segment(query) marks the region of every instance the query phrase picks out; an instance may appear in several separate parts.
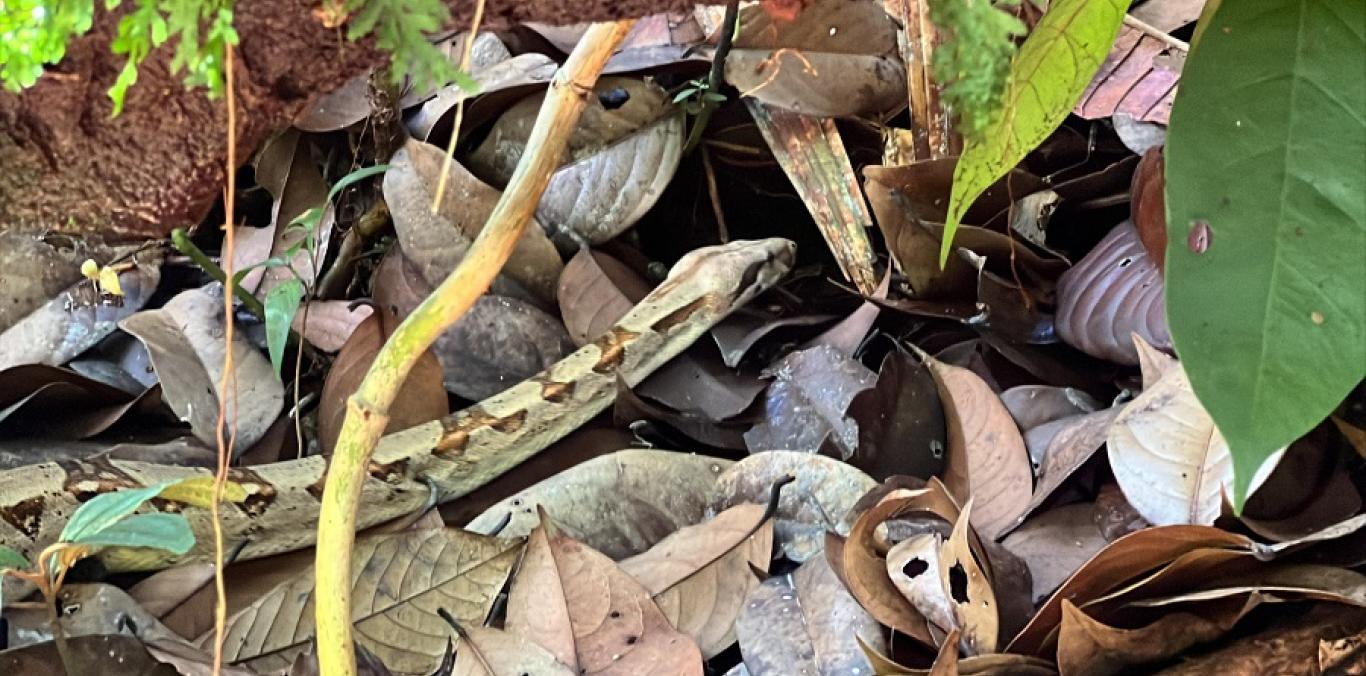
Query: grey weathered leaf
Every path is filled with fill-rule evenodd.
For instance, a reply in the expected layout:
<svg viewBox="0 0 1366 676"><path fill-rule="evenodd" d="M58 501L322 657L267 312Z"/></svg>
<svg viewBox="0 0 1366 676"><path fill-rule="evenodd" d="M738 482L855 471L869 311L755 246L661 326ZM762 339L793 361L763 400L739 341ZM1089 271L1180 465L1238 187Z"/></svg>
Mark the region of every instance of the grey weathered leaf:
<svg viewBox="0 0 1366 676"><path fill-rule="evenodd" d="M764 420L745 434L746 444L752 452L768 450L788 450L816 452L828 434L846 458L853 453L858 443L858 425L844 413L857 393L874 385L877 377L869 369L833 348L823 345L789 354L765 372L774 378L765 396Z"/></svg>
<svg viewBox="0 0 1366 676"><path fill-rule="evenodd" d="M261 437L283 408L283 384L275 375L268 359L253 347L241 331L235 332L232 347L235 372L235 396L219 390L225 350L221 287L216 286L187 290L172 298L163 308L138 313L122 321L119 326L145 343L162 385L163 399L181 419L189 422L196 437L207 444L215 443L220 396L226 400L227 421L235 421L237 433L236 453L247 449Z"/></svg>
<svg viewBox="0 0 1366 676"><path fill-rule="evenodd" d="M1002 541L1004 547L1027 563L1033 582L1032 599L1036 605L1043 602L1064 581L1108 543L1093 520L1093 504L1077 503L1057 508L1032 517Z"/></svg>

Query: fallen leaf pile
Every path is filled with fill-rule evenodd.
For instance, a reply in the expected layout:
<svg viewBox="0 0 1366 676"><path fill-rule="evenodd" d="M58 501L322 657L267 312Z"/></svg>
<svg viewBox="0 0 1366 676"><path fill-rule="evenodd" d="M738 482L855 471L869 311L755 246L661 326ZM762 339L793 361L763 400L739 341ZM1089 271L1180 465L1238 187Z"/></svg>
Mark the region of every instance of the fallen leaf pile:
<svg viewBox="0 0 1366 676"><path fill-rule="evenodd" d="M688 251L719 241L779 236L799 242L795 271L640 383L619 382L611 410L471 495L357 535L352 613L361 673L429 675L716 674L762 676L879 674L1362 673L1366 598L1366 392L1360 386L1332 417L1264 463L1242 512L1234 511L1231 451L1173 352L1164 306L1163 146L1168 118L1198 0L1141 0L1070 119L966 210L945 267L938 261L959 145L946 119L916 117L927 87L921 0L745 4L718 91L703 86L722 31L720 7L641 19L599 79L531 223L488 291L420 357L391 410L389 432L439 418L528 378L609 330ZM481 87L400 88L378 109L379 72L330 92L255 153L238 199L234 267L241 272L235 317L223 317L223 288L199 260L157 241L129 247L76 241L68 253L92 260L89 279L46 274L0 289L0 470L41 462L114 458L213 467L225 350L234 358L235 464L246 467L332 451L350 398L390 334L466 256L523 154L548 82L585 27L530 24L476 37L470 75ZM213 670L213 567L193 560L156 573L114 577L79 567L60 590L60 651L50 615L34 598L3 598L0 673L97 672L205 675ZM227 565L226 674L316 674L313 550ZM213 215L187 239L216 262L222 239ZM688 145L700 106L716 107L695 148ZM438 45L458 60L463 33ZM1 495L0 519L23 518ZM19 259L36 243L0 245Z"/></svg>

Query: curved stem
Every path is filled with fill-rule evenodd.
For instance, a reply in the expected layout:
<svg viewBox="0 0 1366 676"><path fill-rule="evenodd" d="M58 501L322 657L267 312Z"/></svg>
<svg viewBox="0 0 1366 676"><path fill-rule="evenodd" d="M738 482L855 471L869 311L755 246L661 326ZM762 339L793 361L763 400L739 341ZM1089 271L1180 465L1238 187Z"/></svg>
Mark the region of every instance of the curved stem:
<svg viewBox="0 0 1366 676"><path fill-rule="evenodd" d="M634 23L630 20L590 26L553 80L512 179L477 238L455 270L389 337L355 394L347 401L347 412L326 479L319 522L316 561L316 623L320 672L331 676L355 676L355 660L351 629L351 564L357 508L370 456L388 422L388 410L409 370L443 330L458 320L488 287L513 250L562 157L567 140L604 65Z"/></svg>

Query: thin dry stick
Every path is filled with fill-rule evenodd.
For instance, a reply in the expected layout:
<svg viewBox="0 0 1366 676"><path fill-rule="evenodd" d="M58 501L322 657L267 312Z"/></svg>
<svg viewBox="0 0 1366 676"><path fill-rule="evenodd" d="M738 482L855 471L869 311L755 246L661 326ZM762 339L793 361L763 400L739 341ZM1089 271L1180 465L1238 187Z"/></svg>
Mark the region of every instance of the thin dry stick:
<svg viewBox="0 0 1366 676"><path fill-rule="evenodd" d="M467 95L457 101L452 130L446 151L445 162L442 166L437 186L430 209L431 213L437 213L445 191L462 122ZM485 0L477 0L470 30L466 37L463 46L462 56L459 67L462 72L469 73L469 66L472 56L473 45L477 37L485 5Z"/></svg>
<svg viewBox="0 0 1366 676"><path fill-rule="evenodd" d="M354 676L356 672L351 621L351 562L357 509L371 454L389 419L388 410L412 366L443 330L459 319L489 286L518 242L566 148L568 135L576 125L598 75L634 22L630 20L592 25L554 77L527 142L527 148L501 198L459 265L388 338L355 394L348 399L345 419L326 477L319 519L316 561L316 626L320 671L328 676Z"/></svg>
<svg viewBox="0 0 1366 676"><path fill-rule="evenodd" d="M215 627L213 674L217 676L222 671L227 609L226 590L223 570L225 562L224 538L220 520L220 507L223 496L229 462L236 437L236 427L233 423L229 433L228 400L232 397L234 418L237 410L233 354L234 350L233 289L234 280L233 259L235 243L233 220L235 201L236 142L235 125L234 63L232 46L228 44L225 48L225 98L227 125L226 185L224 199L224 240L221 258L224 272L224 337L225 349L218 387L219 402L216 436L218 455L213 497L210 508L215 543L214 554L215 567L214 576L216 597L214 617Z"/></svg>

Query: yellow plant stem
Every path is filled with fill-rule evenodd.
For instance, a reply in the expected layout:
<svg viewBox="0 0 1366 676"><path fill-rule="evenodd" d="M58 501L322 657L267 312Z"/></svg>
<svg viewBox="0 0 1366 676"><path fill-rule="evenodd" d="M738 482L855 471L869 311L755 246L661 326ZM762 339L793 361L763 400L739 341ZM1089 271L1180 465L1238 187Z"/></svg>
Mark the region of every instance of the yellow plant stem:
<svg viewBox="0 0 1366 676"><path fill-rule="evenodd" d="M634 22L624 21L591 25L553 79L514 174L486 224L457 267L392 334L375 359L360 387L348 400L346 416L326 478L319 521L316 554L316 623L320 671L327 676L354 676L356 672L351 621L352 550L358 504L371 455L389 420L388 410L410 369L440 333L460 318L492 282L520 238L566 148L568 136L575 126L600 72Z"/></svg>

